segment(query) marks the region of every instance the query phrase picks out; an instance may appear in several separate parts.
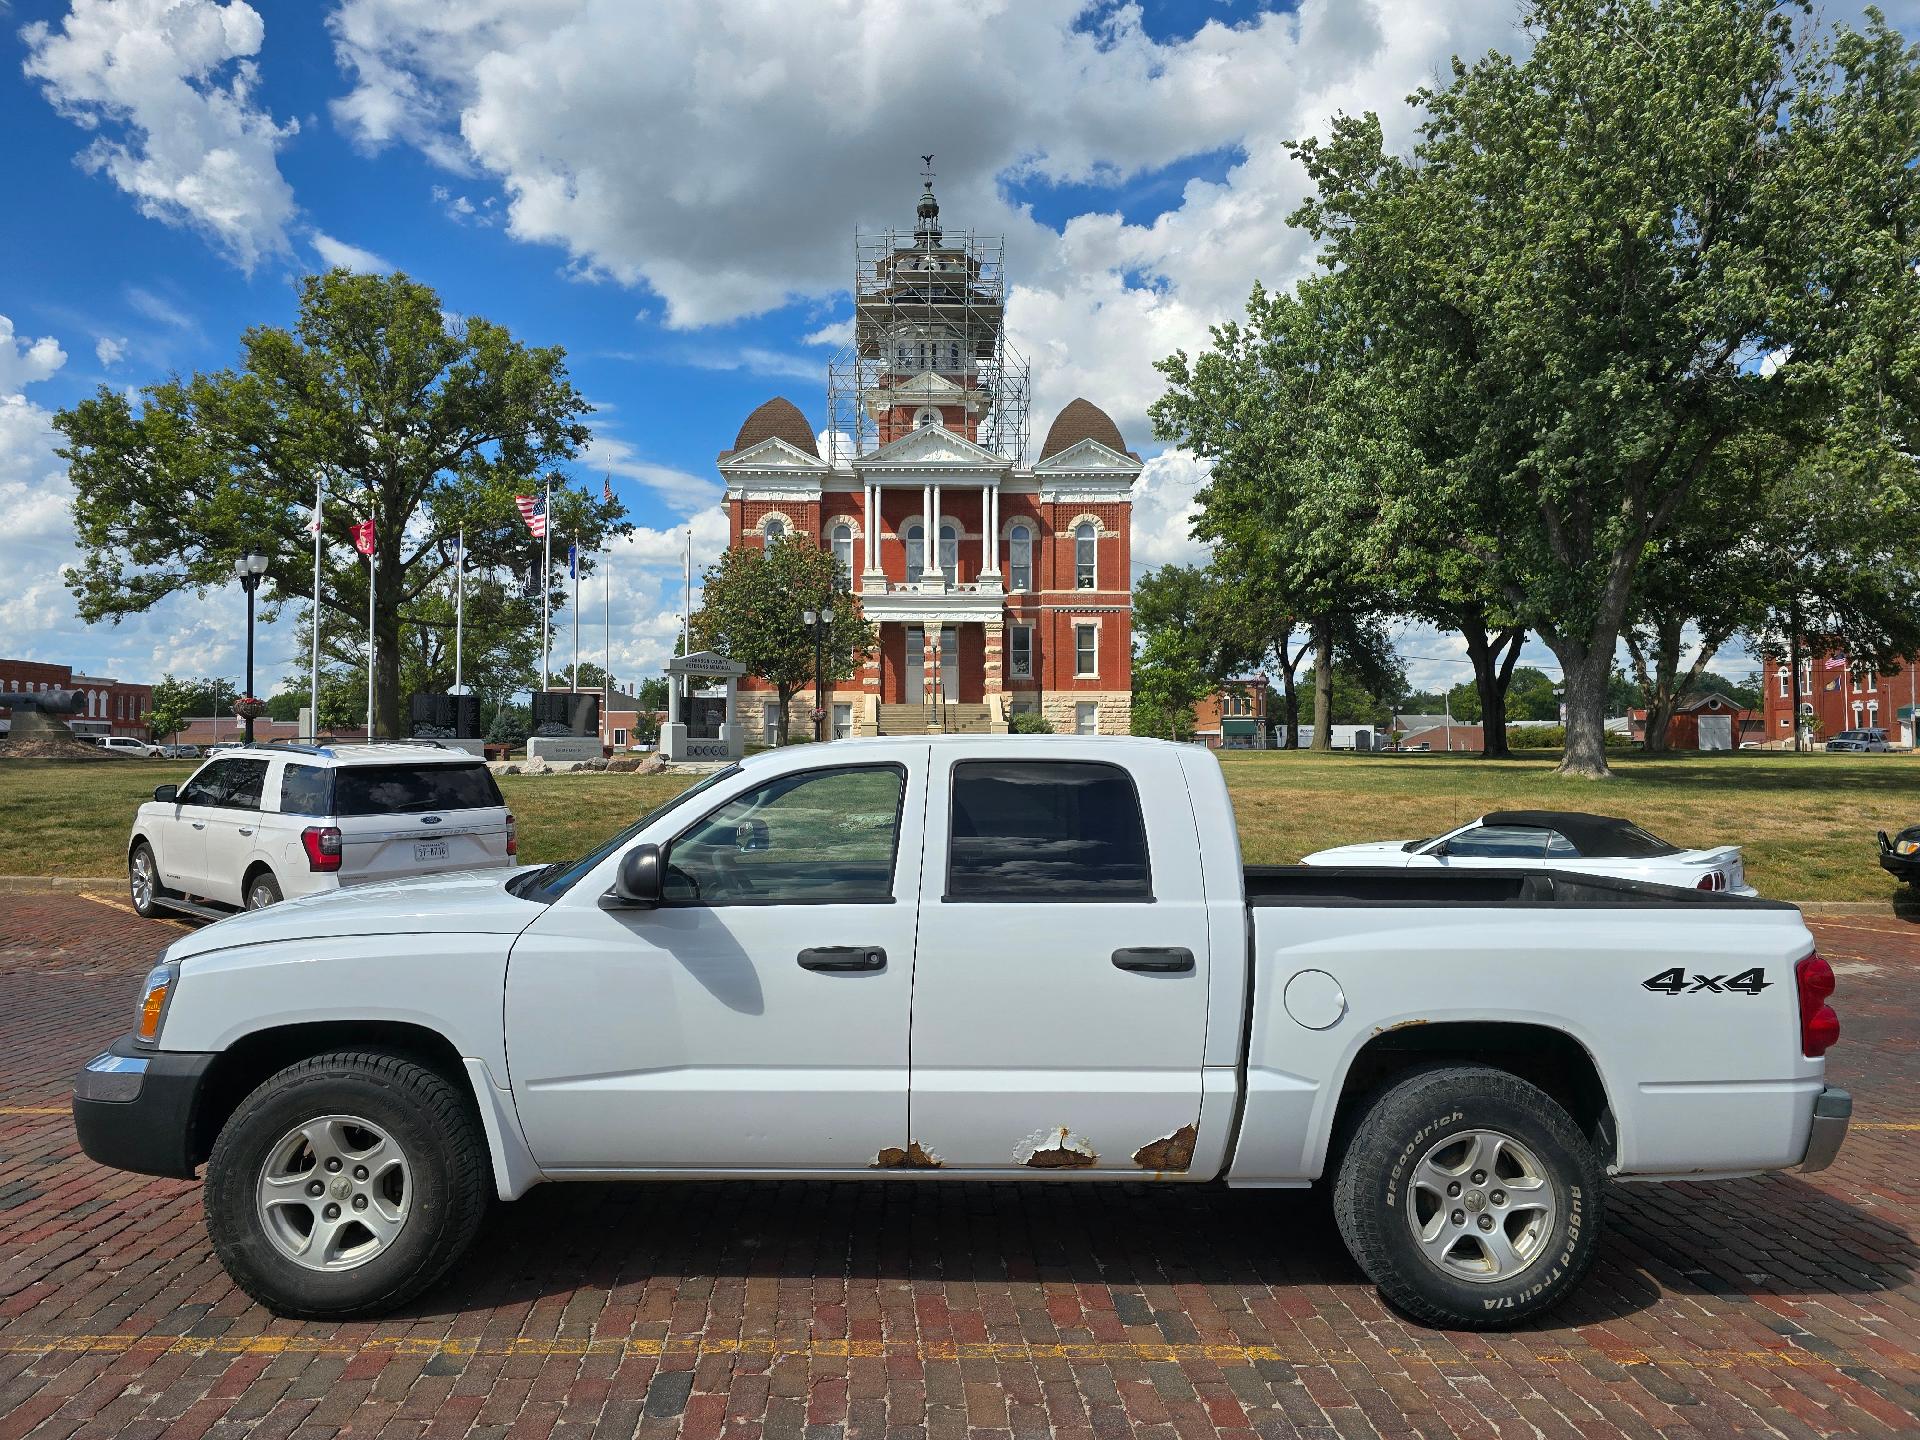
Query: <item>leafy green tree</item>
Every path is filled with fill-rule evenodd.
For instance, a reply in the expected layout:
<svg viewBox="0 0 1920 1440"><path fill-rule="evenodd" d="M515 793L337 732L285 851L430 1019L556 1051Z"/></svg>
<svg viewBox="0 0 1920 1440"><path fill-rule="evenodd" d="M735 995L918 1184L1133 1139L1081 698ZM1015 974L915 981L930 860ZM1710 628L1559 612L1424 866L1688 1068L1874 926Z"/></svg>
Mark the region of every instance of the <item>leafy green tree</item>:
<svg viewBox="0 0 1920 1440"><path fill-rule="evenodd" d="M694 648L718 651L776 688L780 736L789 734L789 703L794 692L815 682L814 630L802 620L804 609L832 609L833 621L826 627L821 678L828 684L849 680L877 644L877 629L860 615L830 553L819 548L809 536L795 532L764 547L731 547L704 573L702 606L692 614L691 635Z"/></svg>
<svg viewBox="0 0 1920 1440"><path fill-rule="evenodd" d="M66 576L88 621L141 613L169 595L227 584L234 558L256 548L269 555L267 601L312 600L312 546L305 525L314 503L316 475L325 478L322 633L366 634L368 565L349 545L349 526L368 517L376 522L377 723L383 734L399 733L406 625L425 626L447 588L462 527L469 560L480 576L537 574L537 550L515 510L514 495L534 492L589 439L586 403L570 383L559 347L529 348L479 316L450 325L435 291L402 275L368 276L336 270L304 279L295 328L255 327L243 334L240 367L145 386L137 404L109 387L56 416L74 490L73 514L83 561ZM560 549L575 534L586 553L628 529L622 505L555 479L551 523ZM556 566L553 604L565 604L564 566Z"/></svg>
<svg viewBox="0 0 1920 1440"><path fill-rule="evenodd" d="M1195 704L1218 689L1227 676L1233 658L1224 646L1227 630L1216 623L1222 590L1215 575L1202 568L1168 564L1135 582L1132 618L1137 643L1133 667L1133 733L1179 739L1192 734Z"/></svg>
<svg viewBox="0 0 1920 1440"><path fill-rule="evenodd" d="M1914 375L1920 301L1911 272L1920 207L1920 70L1902 38L1870 11L1864 32L1820 33L1788 0L1532 0L1523 13L1534 44L1523 61L1499 54L1456 65L1444 86L1417 92L1421 133L1411 158L1386 154L1375 117L1341 117L1327 137L1298 147L1317 192L1296 217L1326 244L1322 259L1338 278L1342 313L1366 342L1372 395L1398 395L1424 465L1382 469L1383 507L1418 503L1449 519L1456 545L1482 562L1505 612L1540 636L1562 664L1569 715L1563 773L1605 776L1603 724L1608 687L1643 556L1685 520L1697 487L1730 442L1758 432L1791 449L1815 444L1841 409L1913 406L1897 381Z"/></svg>
<svg viewBox="0 0 1920 1440"><path fill-rule="evenodd" d="M267 697L268 717L277 722L290 722L298 720L300 712L307 704L308 696L305 691L282 690Z"/></svg>
<svg viewBox="0 0 1920 1440"><path fill-rule="evenodd" d="M168 672L151 690L147 714L148 733L154 740L174 739L192 716L211 712L196 707L203 698L203 682L178 680Z"/></svg>
<svg viewBox="0 0 1920 1440"><path fill-rule="evenodd" d="M642 709L649 711L664 712L668 707L668 684L665 676L655 676L642 681L635 693Z"/></svg>
<svg viewBox="0 0 1920 1440"><path fill-rule="evenodd" d="M487 743L517 747L524 745L532 730L531 712L529 707L515 703L501 703L495 709L486 731Z"/></svg>

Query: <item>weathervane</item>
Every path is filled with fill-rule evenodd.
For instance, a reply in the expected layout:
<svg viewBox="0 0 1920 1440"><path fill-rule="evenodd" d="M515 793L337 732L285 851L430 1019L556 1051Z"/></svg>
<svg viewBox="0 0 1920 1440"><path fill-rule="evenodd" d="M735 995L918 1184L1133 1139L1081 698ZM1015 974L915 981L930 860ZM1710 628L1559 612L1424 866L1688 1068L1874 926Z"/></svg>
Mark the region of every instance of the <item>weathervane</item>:
<svg viewBox="0 0 1920 1440"><path fill-rule="evenodd" d="M934 175L932 164L934 157L932 153L922 154L923 165L922 176L925 188L931 190L932 182Z"/></svg>

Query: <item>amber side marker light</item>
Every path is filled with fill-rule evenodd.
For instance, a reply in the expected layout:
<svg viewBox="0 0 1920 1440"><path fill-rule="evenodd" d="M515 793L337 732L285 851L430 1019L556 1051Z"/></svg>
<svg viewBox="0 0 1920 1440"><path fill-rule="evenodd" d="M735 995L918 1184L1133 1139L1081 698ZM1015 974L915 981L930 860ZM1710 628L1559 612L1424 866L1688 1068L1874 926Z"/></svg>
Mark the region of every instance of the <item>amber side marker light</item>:
<svg viewBox="0 0 1920 1440"><path fill-rule="evenodd" d="M156 1042L172 985L176 979L175 972L161 966L150 972L144 981L134 1039L150 1045Z"/></svg>

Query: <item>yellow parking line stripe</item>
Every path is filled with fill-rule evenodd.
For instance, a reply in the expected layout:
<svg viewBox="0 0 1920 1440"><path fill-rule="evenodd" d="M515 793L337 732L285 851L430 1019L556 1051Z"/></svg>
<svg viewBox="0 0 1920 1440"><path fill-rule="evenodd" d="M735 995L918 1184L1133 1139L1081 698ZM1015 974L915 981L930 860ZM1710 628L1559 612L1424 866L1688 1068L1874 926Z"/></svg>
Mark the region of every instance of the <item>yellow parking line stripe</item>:
<svg viewBox="0 0 1920 1440"><path fill-rule="evenodd" d="M88 892L78 892L81 899L140 918L129 902L115 898ZM191 925L186 921L177 917L162 915L152 917L153 923L165 923L192 929Z"/></svg>
<svg viewBox="0 0 1920 1440"><path fill-rule="evenodd" d="M64 1116L72 1114L70 1106L46 1107L0 1106L0 1116L29 1116L40 1115L51 1116L56 1115Z"/></svg>
<svg viewBox="0 0 1920 1440"><path fill-rule="evenodd" d="M1854 1122L1850 1128L1861 1130L1878 1130L1904 1132L1920 1131L1920 1122Z"/></svg>
<svg viewBox="0 0 1920 1440"><path fill-rule="evenodd" d="M296 1355L343 1356L382 1351L395 1357L638 1357L734 1355L836 1359L904 1357L930 1361L998 1360L1011 1362L1053 1360L1084 1363L1203 1360L1226 1364L1278 1361L1299 1365L1366 1365L1369 1361L1350 1352L1317 1353L1294 1346L1112 1342L868 1341L840 1339L790 1340L713 1336L592 1340L372 1337L360 1344L294 1334L226 1337L83 1335L0 1335L0 1354L117 1353L251 1356ZM1627 1367L1650 1365L1690 1369L1718 1369L1750 1364L1780 1367L1833 1367L1834 1362L1805 1351L1786 1349L1691 1352L1665 1350L1613 1352L1596 1350L1528 1352L1527 1359L1556 1365L1599 1361ZM1473 1362L1501 1358L1500 1350L1456 1350L1452 1358ZM1429 1352L1389 1346L1388 1354L1432 1358Z"/></svg>

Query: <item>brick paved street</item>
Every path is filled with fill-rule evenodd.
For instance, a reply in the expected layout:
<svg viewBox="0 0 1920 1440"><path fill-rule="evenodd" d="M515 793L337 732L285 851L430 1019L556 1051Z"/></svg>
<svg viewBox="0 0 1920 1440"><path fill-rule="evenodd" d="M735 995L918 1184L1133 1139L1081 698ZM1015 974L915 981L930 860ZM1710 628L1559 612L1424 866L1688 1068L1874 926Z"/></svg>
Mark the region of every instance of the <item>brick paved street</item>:
<svg viewBox="0 0 1920 1440"><path fill-rule="evenodd" d="M1584 1290L1546 1326L1495 1337L1422 1331L1397 1320L1356 1273L1316 1197L1216 1191L892 1183L544 1187L497 1213L469 1260L400 1319L334 1327L275 1320L234 1290L210 1255L195 1184L139 1180L80 1158L64 1108L69 1074L131 1021L133 984L174 926L136 920L115 896L0 895L0 1440L27 1436L624 1435L1109 1435L1520 1436L1920 1435L1920 995L1920 925L1867 917L1814 923L1823 951L1837 966L1845 1036L1829 1074L1856 1093L1856 1126L1836 1168L1815 1176L1615 1190L1604 1255Z"/></svg>

